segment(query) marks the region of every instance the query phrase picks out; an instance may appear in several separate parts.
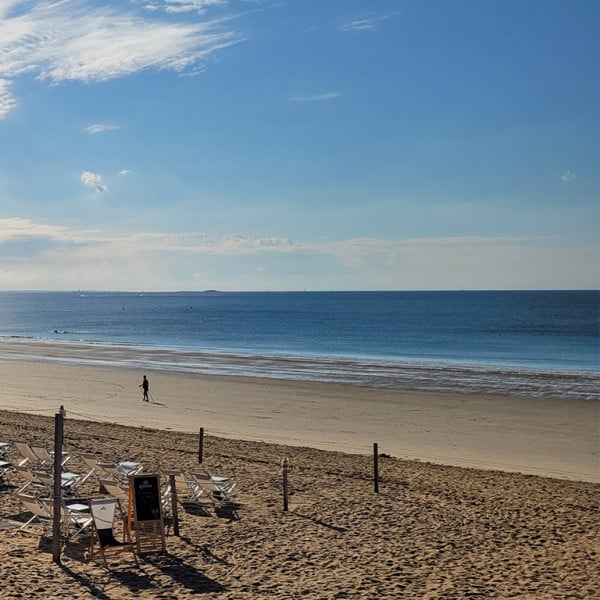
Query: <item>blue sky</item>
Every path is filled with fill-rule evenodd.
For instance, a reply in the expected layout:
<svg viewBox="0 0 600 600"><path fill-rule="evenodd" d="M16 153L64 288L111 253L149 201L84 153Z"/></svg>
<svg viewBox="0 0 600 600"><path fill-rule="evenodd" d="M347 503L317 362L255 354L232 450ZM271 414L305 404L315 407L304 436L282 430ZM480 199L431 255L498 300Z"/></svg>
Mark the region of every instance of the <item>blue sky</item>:
<svg viewBox="0 0 600 600"><path fill-rule="evenodd" d="M598 76L600 5L597 1L509 0L118 0L1 0L0 9L0 289L195 290L575 289L600 287L599 210L600 170L600 80Z"/></svg>

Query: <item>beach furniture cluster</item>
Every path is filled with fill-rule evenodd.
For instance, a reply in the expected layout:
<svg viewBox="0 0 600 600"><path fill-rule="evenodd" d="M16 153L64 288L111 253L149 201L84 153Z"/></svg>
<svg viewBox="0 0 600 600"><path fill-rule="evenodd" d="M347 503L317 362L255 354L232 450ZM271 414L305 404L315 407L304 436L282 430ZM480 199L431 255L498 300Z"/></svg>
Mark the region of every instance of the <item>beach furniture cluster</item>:
<svg viewBox="0 0 600 600"><path fill-rule="evenodd" d="M126 527L127 516L132 514L130 482L132 477L144 475L144 465L129 458L114 462L105 460L100 454L80 453L73 455L64 451L61 457L61 514L60 534L63 541L74 541L83 536L90 537L89 558L100 558L106 563L108 555L135 550ZM18 527L21 531L49 536L53 530L54 506L54 454L42 445L21 440L0 443L0 481L4 487L11 488L27 513L26 520ZM160 474L160 487L159 494L162 518L169 522L178 503L186 507L194 505L206 513L212 508L216 515L221 508L233 506L237 483L228 477L213 475L205 470L198 469L192 472L174 469ZM67 469L67 462L82 467L80 474ZM123 541L118 541L113 533L116 522Z"/></svg>

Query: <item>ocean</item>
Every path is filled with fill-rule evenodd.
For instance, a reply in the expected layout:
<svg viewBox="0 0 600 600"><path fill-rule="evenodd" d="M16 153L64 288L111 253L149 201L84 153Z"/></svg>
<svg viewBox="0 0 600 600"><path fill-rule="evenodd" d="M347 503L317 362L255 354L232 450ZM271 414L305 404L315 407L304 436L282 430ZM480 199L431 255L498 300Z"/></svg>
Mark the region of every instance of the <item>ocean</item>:
<svg viewBox="0 0 600 600"><path fill-rule="evenodd" d="M573 398L600 400L600 291L371 292L223 292L133 293L72 292L0 292L0 341L4 347L0 356L146 369L166 369L185 372L335 382L390 388Z"/></svg>

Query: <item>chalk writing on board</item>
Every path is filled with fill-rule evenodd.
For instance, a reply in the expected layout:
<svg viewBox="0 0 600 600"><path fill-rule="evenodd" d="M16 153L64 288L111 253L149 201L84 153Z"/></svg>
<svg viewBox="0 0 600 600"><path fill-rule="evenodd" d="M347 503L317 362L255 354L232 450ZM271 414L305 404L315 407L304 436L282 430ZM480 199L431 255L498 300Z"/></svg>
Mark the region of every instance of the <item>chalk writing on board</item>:
<svg viewBox="0 0 600 600"><path fill-rule="evenodd" d="M135 512L137 521L148 521L159 520L161 516L160 489L159 480L158 476L148 475L150 476L137 476L133 478Z"/></svg>

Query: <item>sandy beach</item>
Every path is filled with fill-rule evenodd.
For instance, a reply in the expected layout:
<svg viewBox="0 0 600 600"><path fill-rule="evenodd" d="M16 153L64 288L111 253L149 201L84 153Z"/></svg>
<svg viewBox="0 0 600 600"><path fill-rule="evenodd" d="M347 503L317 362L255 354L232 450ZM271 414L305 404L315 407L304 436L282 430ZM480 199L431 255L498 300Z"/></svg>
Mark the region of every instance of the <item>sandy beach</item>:
<svg viewBox="0 0 600 600"><path fill-rule="evenodd" d="M206 376L164 371L149 372L151 401L143 404L140 387L143 371L118 368L93 367L25 360L0 360L0 372L3 383L0 393L0 408L51 416L63 405L70 417L184 432L197 432L201 426L208 434L235 439L254 440L368 455L376 442L382 452L398 458L460 466L517 472L596 482L600 482L600 403L594 401L465 394L447 394L371 388L334 384L239 377Z"/></svg>
<svg viewBox="0 0 600 600"><path fill-rule="evenodd" d="M598 432L598 403L555 400L431 394L309 383L149 372L151 402L141 402L141 371L2 359L1 422L0 441L26 439L52 446L54 414L62 404L66 409L65 446L73 456L68 469L84 473L80 452L97 452L110 461L134 457L151 473L166 473L169 468L198 468L198 428L206 430L203 466L218 474L227 474L239 483L235 509L224 514L180 505L180 538L168 533L166 555L146 555L139 569L125 559L108 571L84 560L86 539L65 544L61 566L52 563L49 542L8 526L0 532L4 554L0 569L0 596L38 598L190 598L199 595L217 599L376 598L592 598L600 596ZM13 494L19 478L14 473L0 495L3 523L24 522L28 515ZM290 458L290 511L283 512L280 463L284 455ZM381 455L379 493L373 492L372 442L378 442ZM98 496L98 484L90 479L80 491L84 497ZM11 447L11 460L19 458Z"/></svg>

